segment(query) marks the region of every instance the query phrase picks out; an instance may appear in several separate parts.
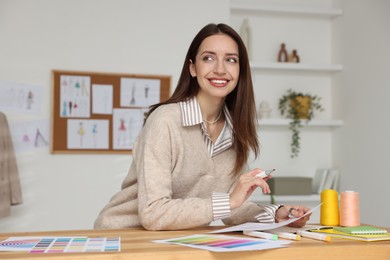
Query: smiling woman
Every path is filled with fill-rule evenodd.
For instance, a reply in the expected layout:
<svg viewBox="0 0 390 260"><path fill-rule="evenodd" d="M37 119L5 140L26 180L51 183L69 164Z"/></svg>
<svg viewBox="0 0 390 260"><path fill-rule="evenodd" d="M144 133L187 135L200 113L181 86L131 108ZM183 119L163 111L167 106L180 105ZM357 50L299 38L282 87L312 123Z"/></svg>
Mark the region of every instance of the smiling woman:
<svg viewBox="0 0 390 260"><path fill-rule="evenodd" d="M190 60L190 72L192 77L196 79L199 86L199 91L196 97L200 105L204 122L206 122L206 129L212 142L215 143L224 126L224 122L223 118L220 120L225 97L231 93L236 87L239 76L239 62L238 47L235 41L229 36L222 34L217 34L206 38L200 46L195 61ZM219 44L222 42L226 44Z"/></svg>
<svg viewBox="0 0 390 260"><path fill-rule="evenodd" d="M200 87L200 93L202 93L216 99L222 103L224 98L233 91L236 86L239 76L239 62L238 47L233 39L226 35L221 34L219 35L214 35L206 38L200 46L199 52L196 56L195 61L190 60L190 71L192 77L197 77L197 80ZM220 42L224 42L225 44L221 46ZM214 94L213 91L219 91Z"/></svg>
<svg viewBox="0 0 390 260"><path fill-rule="evenodd" d="M178 84L172 96L167 101L151 106L144 126L134 146L133 154L134 158L128 174L123 183L122 188L102 210L95 223L95 228L110 228L143 227L150 230L170 230L185 229L208 225L215 220L221 220L228 224L238 224L249 221L272 222L288 219L290 206L272 205L258 205L246 200L258 186L265 193L271 193L267 181L269 177L262 178L255 176L263 170L255 169L245 172L250 151L257 155L260 150L256 132L256 114L252 83L247 52L239 34L226 24L208 24L196 35L190 46L186 56ZM307 208L295 206L294 215L301 216L307 212ZM300 226L305 224L309 217L304 217L291 225Z"/></svg>

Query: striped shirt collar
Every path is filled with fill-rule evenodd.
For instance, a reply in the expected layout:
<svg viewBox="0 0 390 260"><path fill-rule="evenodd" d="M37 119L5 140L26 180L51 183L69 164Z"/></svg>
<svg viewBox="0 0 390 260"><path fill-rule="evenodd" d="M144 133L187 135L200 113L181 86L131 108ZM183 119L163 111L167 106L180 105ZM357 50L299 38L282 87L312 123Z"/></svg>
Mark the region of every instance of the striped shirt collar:
<svg viewBox="0 0 390 260"><path fill-rule="evenodd" d="M185 126L191 126L203 123L203 120L200 106L195 97L191 98L186 101L179 102L180 108L181 106L182 125ZM231 115L226 106L227 105L224 105L223 110L226 120L226 121L231 129L233 128Z"/></svg>
<svg viewBox="0 0 390 260"><path fill-rule="evenodd" d="M192 98L187 100L179 103L181 110L181 116L182 126L188 126L201 125L202 132L205 138L205 140L210 156L214 156L226 150L232 146L233 138L233 130L232 119L228 109L226 105L223 106L223 111L226 120L225 125L218 138L216 142L213 144L207 132L207 129L203 119L200 106L195 97Z"/></svg>

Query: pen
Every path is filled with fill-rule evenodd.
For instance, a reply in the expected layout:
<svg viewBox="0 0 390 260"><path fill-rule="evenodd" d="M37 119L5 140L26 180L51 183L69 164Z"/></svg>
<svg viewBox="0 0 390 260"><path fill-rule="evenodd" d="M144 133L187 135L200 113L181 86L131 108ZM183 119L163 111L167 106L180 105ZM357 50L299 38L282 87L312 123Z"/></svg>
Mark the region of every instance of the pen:
<svg viewBox="0 0 390 260"><path fill-rule="evenodd" d="M269 232L278 236L278 238L281 238L295 240L300 240L301 238L301 236L300 235L287 232L270 231Z"/></svg>
<svg viewBox="0 0 390 260"><path fill-rule="evenodd" d="M256 231L243 231L243 234L246 235L254 237L257 237L272 240L277 240L278 238L278 236L274 234L264 232Z"/></svg>
<svg viewBox="0 0 390 260"><path fill-rule="evenodd" d="M308 231L298 230L297 233L298 234L303 237L311 238L314 239L324 241L331 241L331 237L324 234L315 233Z"/></svg>
<svg viewBox="0 0 390 260"><path fill-rule="evenodd" d="M261 172L256 175L256 177L264 178L268 176L277 169L269 169L271 170L266 170Z"/></svg>

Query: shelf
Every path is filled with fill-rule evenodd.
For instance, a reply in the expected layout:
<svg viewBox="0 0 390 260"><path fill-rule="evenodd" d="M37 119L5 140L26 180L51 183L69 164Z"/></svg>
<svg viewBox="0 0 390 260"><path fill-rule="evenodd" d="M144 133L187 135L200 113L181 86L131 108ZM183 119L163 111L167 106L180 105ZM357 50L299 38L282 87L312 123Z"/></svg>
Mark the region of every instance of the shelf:
<svg viewBox="0 0 390 260"><path fill-rule="evenodd" d="M311 194L309 195L274 195L274 200L275 198L276 203L295 202L319 202L320 200L320 194ZM250 198L251 201L258 202L265 202L270 203L270 197L269 195L257 194L253 194Z"/></svg>
<svg viewBox="0 0 390 260"><path fill-rule="evenodd" d="M342 70L343 66L339 64L318 64L302 63L298 63L276 62L251 62L250 67L253 69L258 69L279 70L301 71L312 71L333 72L338 72Z"/></svg>
<svg viewBox="0 0 390 260"><path fill-rule="evenodd" d="M291 14L296 15L306 15L326 17L333 18L339 16L341 16L343 12L342 9L336 8L321 8L299 7L291 7L271 5L259 5L241 4L243 3L238 4L232 3L230 6L232 11L258 12L269 13Z"/></svg>
<svg viewBox="0 0 390 260"><path fill-rule="evenodd" d="M331 127L336 127L344 125L342 120L321 119L314 119L308 122L306 120L302 120L303 126L312 126ZM260 119L259 124L261 126L288 126L291 121L290 119L286 119L280 118L281 119L275 118L276 119L269 118L271 119Z"/></svg>

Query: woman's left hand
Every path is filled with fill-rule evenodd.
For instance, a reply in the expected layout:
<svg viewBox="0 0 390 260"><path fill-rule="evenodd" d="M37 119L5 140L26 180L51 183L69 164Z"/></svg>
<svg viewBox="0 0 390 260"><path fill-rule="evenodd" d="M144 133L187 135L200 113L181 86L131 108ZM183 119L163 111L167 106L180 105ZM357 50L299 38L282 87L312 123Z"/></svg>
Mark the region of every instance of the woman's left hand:
<svg viewBox="0 0 390 260"><path fill-rule="evenodd" d="M281 207L276 211L276 222L280 222L288 220L292 218L297 218L302 216L307 213L310 209L306 207L300 206L290 206L286 205ZM305 226L307 221L310 219L311 213L289 224L288 226L297 228Z"/></svg>

